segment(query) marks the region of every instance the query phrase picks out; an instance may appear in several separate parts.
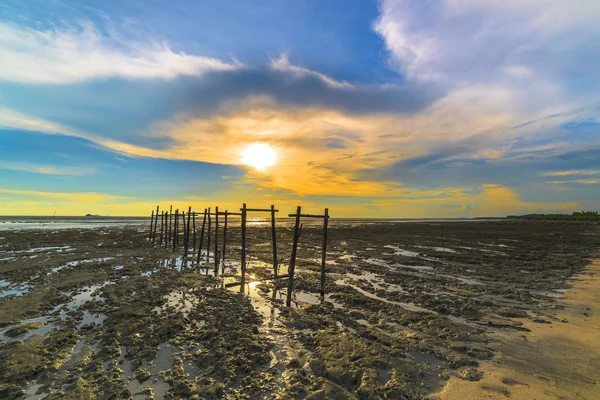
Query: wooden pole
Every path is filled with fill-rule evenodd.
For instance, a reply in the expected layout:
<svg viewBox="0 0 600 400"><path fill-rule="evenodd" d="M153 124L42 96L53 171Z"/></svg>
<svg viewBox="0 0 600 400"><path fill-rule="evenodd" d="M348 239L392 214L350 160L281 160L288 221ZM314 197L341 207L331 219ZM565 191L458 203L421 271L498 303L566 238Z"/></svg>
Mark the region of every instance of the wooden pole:
<svg viewBox="0 0 600 400"><path fill-rule="evenodd" d="M196 246L196 223L195 218L196 212L193 212L192 215L192 221L193 239L191 248L192 250L192 254Z"/></svg>
<svg viewBox="0 0 600 400"><path fill-rule="evenodd" d="M325 215L324 222L323 230L322 253L321 271L320 294L323 298L325 294L325 287L326 265L327 239L328 229L328 218L329 220L328 208L325 208L324 217Z"/></svg>
<svg viewBox="0 0 600 400"><path fill-rule="evenodd" d="M207 248L206 261L208 264L209 260L210 245L211 239L211 219L210 206L208 209L208 225L207 234Z"/></svg>
<svg viewBox="0 0 600 400"><path fill-rule="evenodd" d="M184 257L187 257L188 251L189 241L190 235L190 231L191 211L191 205L188 209L186 230L185 241L184 245L185 245L184 253Z"/></svg>
<svg viewBox="0 0 600 400"><path fill-rule="evenodd" d="M292 252L289 266L288 271L289 276L288 279L288 286L287 291L286 306L290 308L292 295L294 279L295 263L296 259L297 247L299 239L300 231L300 222L301 206L297 206L296 217L295 215L294 235Z"/></svg>
<svg viewBox="0 0 600 400"><path fill-rule="evenodd" d="M156 234L158 222L159 210L159 206L157 206L155 217L154 227L152 237L152 242L154 243L156 238Z"/></svg>
<svg viewBox="0 0 600 400"><path fill-rule="evenodd" d="M214 273L216 277L218 274L219 261L218 250L218 228L219 216L218 207L219 206L215 207L215 221L214 242L215 240L214 247L214 268L215 266Z"/></svg>
<svg viewBox="0 0 600 400"><path fill-rule="evenodd" d="M152 210L151 219L150 229L149 236L149 240L151 243L152 239L153 228L154 216L154 210Z"/></svg>
<svg viewBox="0 0 600 400"><path fill-rule="evenodd" d="M169 215L168 211L165 211L164 220L164 224L165 224L164 229L163 236L164 234L163 241L164 239L164 244L166 247L168 240L168 227ZM163 245L163 242L161 242L161 245Z"/></svg>
<svg viewBox="0 0 600 400"><path fill-rule="evenodd" d="M178 232L178 222L179 216L178 209L176 209L175 212L174 224L173 231L174 237L173 235L172 245L173 243L172 249L173 253L176 249Z"/></svg>
<svg viewBox="0 0 600 400"><path fill-rule="evenodd" d="M241 279L240 292L244 294L245 288L246 262L246 224L247 210L246 203L243 203L243 208L241 209L242 213L241 220Z"/></svg>
<svg viewBox="0 0 600 400"><path fill-rule="evenodd" d="M165 212L164 209L161 213L161 225L159 239L159 245L162 246L163 235L164 223L164 216Z"/></svg>
<svg viewBox="0 0 600 400"><path fill-rule="evenodd" d="M228 212L226 209L224 216L224 221L223 238L222 253L222 257L223 269L225 268L224 261L225 263L226 252L227 234L228 216Z"/></svg>
<svg viewBox="0 0 600 400"><path fill-rule="evenodd" d="M197 261L198 265L200 263L201 253L203 243L205 227L206 223L207 215L207 210L205 207L204 212L204 216L202 226L199 243L198 250Z"/></svg>
<svg viewBox="0 0 600 400"><path fill-rule="evenodd" d="M184 211L183 210L181 214L182 220L182 229L183 239L183 243L185 246L186 236L186 231L187 233L186 226L186 221L185 217L186 215Z"/></svg>
<svg viewBox="0 0 600 400"><path fill-rule="evenodd" d="M275 209L274 205L271 205L271 230L272 236L273 258L273 266L274 276L277 277L278 272L277 251L276 235L275 222Z"/></svg>
<svg viewBox="0 0 600 400"><path fill-rule="evenodd" d="M173 217L172 206L171 204L169 211L169 221L168 238L168 242L169 242L171 241L172 237L172 221ZM167 244L168 245L169 243L167 243Z"/></svg>

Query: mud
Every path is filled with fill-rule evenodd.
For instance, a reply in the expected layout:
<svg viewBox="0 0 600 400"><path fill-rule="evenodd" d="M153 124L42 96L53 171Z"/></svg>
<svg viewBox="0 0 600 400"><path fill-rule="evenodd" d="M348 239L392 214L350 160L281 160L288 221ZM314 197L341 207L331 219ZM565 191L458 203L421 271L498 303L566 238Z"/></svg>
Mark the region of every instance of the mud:
<svg viewBox="0 0 600 400"><path fill-rule="evenodd" d="M320 228L308 225L304 227L299 247L293 308L283 307L287 281L265 280L273 274L269 226L258 221L249 228L247 296L239 293L239 286L224 288L224 283L239 281L239 230L234 219L229 225L226 260L215 278L212 253L197 266L195 254L185 261L181 254L148 244L146 226L85 229L6 231L0 241L0 398L131 398L140 399L211 398L426 398L442 390L449 378L478 382L484 375L480 363L499 357L498 332L526 335L533 325L569 324L562 320L560 297L570 285L568 278L581 272L598 250L597 225L572 222L499 221L423 223L383 223L331 220L325 299L319 298ZM292 236L289 225L278 228L279 274L286 274Z"/></svg>

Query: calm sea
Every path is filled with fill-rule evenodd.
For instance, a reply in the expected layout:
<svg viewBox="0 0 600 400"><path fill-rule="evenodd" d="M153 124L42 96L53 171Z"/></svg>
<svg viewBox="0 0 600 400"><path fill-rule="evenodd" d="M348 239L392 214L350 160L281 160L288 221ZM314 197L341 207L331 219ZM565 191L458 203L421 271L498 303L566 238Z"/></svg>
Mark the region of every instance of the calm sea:
<svg viewBox="0 0 600 400"><path fill-rule="evenodd" d="M73 228L88 229L103 227L132 226L141 226L150 224L150 217L85 217L77 216L63 217L41 216L0 216L0 231L7 230L36 229L69 229ZM342 219L330 218L330 224L351 226L373 224L411 222L436 222L469 221L470 219L363 219L358 218L346 219ZM259 226L270 225L270 218L249 217L248 220L248 226ZM293 226L294 222L294 218L277 218L277 226ZM302 219L302 224L306 226L317 226L323 223L322 219ZM239 224L239 217L229 217L229 224ZM202 217L197 217L196 226L201 226L201 221ZM220 218L220 225L223 221L222 215Z"/></svg>

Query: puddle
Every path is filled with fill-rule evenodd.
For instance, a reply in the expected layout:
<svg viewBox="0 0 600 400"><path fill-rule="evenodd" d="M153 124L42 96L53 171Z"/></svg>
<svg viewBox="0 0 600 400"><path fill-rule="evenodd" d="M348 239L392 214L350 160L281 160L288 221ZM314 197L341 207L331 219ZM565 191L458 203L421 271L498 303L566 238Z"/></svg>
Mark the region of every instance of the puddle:
<svg viewBox="0 0 600 400"><path fill-rule="evenodd" d="M44 385L42 384L37 383L37 381L32 381L30 385L27 388L25 392L25 400L43 399L49 395L47 394L37 394L38 390Z"/></svg>
<svg viewBox="0 0 600 400"><path fill-rule="evenodd" d="M196 257L191 257L187 259L183 257L179 257L175 258L171 258L163 259L160 263L161 268L169 268L176 269L179 273L185 268L193 268L196 264Z"/></svg>
<svg viewBox="0 0 600 400"><path fill-rule="evenodd" d="M409 311L418 312L423 312L437 314L436 312L428 309L417 306L413 303L398 302L389 300L378 296L377 295L364 290L359 287L355 285L349 284L342 280L340 281L336 281L336 284L349 286L365 296L369 298L390 304L397 305Z"/></svg>
<svg viewBox="0 0 600 400"><path fill-rule="evenodd" d="M9 281L5 280L0 280L0 298L9 296L13 295L20 296L30 291L30 285L26 282L19 284L14 284Z"/></svg>
<svg viewBox="0 0 600 400"><path fill-rule="evenodd" d="M184 372L188 375L189 379L193 381L196 377L200 375L200 369L193 361L189 360L188 360L183 363Z"/></svg>
<svg viewBox="0 0 600 400"><path fill-rule="evenodd" d="M382 247L387 248L394 250L393 256L394 255L400 255L408 257L415 257L420 256L418 252L409 251L405 250L393 245L385 245Z"/></svg>
<svg viewBox="0 0 600 400"><path fill-rule="evenodd" d="M485 286L486 284L482 282L475 279L457 276L442 274L434 274L437 276L444 277L455 280L459 281L468 285L481 286Z"/></svg>
<svg viewBox="0 0 600 400"><path fill-rule="evenodd" d="M131 393L134 399L147 399L146 395L141 393L147 387L152 388L156 400L164 398L166 393L170 387L169 383L163 381L161 374L162 371L169 371L172 367L172 363L173 355L179 351L166 342L159 345L156 357L153 363L147 366L147 370L152 374L151 378L141 383L136 378L130 379L127 388ZM124 375L128 378L132 378L133 372L130 361L123 359L127 351L122 346L122 353L120 359L124 360L123 364L119 367L124 371Z"/></svg>
<svg viewBox="0 0 600 400"><path fill-rule="evenodd" d="M77 328L78 330L82 328L82 327L93 323L97 325L102 325L104 321L108 318L106 315L100 314L93 314L86 310L85 309L84 314L82 320L78 323Z"/></svg>
<svg viewBox="0 0 600 400"><path fill-rule="evenodd" d="M452 249L445 247L427 246L416 246L414 247L420 248L431 249L438 252L443 252L459 254L458 252Z"/></svg>
<svg viewBox="0 0 600 400"><path fill-rule="evenodd" d="M13 253L17 254L42 252L53 251L61 252L72 251L75 249L70 246L59 246L57 247L47 247L33 248L26 250L14 251Z"/></svg>
<svg viewBox="0 0 600 400"><path fill-rule="evenodd" d="M567 289L553 289L551 290L546 290L548 291L540 290L530 290L528 291L532 294L553 298L558 298L562 297L565 293Z"/></svg>
<svg viewBox="0 0 600 400"><path fill-rule="evenodd" d="M170 308L175 310L175 312L180 312L187 317L194 307L197 307L200 301L198 297L193 293L193 289L185 291L182 290L174 291L164 296L166 303L161 307L155 307L154 311L160 312L165 311Z"/></svg>
<svg viewBox="0 0 600 400"><path fill-rule="evenodd" d="M321 298L319 294L306 292L302 291L294 291L293 294L294 301L317 305L321 304ZM344 307L339 303L330 298L329 295L325 294L324 301L332 304L335 309Z"/></svg>
<svg viewBox="0 0 600 400"><path fill-rule="evenodd" d="M395 264L394 267L404 268L409 269L421 271L430 271L434 270L434 268L429 266L413 266L409 265Z"/></svg>

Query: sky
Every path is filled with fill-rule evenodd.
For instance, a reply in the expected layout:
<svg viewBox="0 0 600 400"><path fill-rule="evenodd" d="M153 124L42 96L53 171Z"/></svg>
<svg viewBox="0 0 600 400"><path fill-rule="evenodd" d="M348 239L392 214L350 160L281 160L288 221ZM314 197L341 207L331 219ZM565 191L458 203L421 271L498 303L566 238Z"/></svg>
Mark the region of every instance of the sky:
<svg viewBox="0 0 600 400"><path fill-rule="evenodd" d="M148 215L154 207L238 209L244 201L251 208L274 204L286 214L298 205L309 211L329 207L332 217L420 218L497 216L539 212L568 212L600 209L600 23L599 0L285 0L180 0L88 0L3 0L0 4L0 215Z"/></svg>

